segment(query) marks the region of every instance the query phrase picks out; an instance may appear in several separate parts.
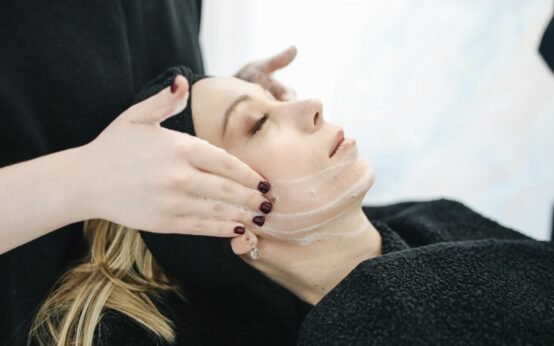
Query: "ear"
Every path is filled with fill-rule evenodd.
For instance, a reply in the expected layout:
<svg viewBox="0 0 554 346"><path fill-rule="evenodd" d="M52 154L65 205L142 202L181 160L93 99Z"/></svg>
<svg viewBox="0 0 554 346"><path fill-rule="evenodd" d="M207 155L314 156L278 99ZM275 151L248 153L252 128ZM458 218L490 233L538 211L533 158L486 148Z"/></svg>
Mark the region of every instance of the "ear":
<svg viewBox="0 0 554 346"><path fill-rule="evenodd" d="M244 255L249 253L250 249L250 243L252 242L257 245L257 238L255 234L248 230L247 229L245 233L241 236L232 238L231 241L231 247L234 253L239 256Z"/></svg>

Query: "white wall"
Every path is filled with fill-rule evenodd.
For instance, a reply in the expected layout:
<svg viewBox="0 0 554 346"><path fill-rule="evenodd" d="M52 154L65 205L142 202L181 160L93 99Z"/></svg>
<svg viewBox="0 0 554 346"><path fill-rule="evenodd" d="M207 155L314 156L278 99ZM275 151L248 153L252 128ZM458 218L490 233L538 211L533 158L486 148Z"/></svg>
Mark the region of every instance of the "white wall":
<svg viewBox="0 0 554 346"><path fill-rule="evenodd" d="M207 72L217 75L231 75L246 62L270 55L292 44L298 47L299 55L290 67L276 76L295 88L300 98L317 97L323 99L326 120L344 126L346 135L357 139L361 155L376 168L376 183L366 197L366 204L384 204L402 200L446 197L461 200L474 209L504 224L540 239L548 239L554 198L554 78L537 54L540 37L553 11L553 0L381 0L303 1L205 0L202 39Z"/></svg>

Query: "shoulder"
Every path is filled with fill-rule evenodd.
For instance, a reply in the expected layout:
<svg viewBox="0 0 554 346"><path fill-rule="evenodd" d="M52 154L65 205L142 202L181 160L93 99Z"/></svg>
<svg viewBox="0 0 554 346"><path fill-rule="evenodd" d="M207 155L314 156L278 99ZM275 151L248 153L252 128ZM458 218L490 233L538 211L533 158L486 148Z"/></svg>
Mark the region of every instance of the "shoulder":
<svg viewBox="0 0 554 346"><path fill-rule="evenodd" d="M517 340L525 340L532 344L552 344L554 333L544 332L553 330L554 318L546 318L541 312L554 300L554 244L542 241L485 239L474 241L446 242L392 253L364 261L350 273L313 308L305 319L300 330L299 345L340 344L366 344L368 339L377 344L409 344L412 340L433 344L510 344Z"/></svg>
<svg viewBox="0 0 554 346"><path fill-rule="evenodd" d="M382 221L386 223L412 246L419 246L444 241L473 240L494 238L499 239L530 239L524 235L500 224L480 214L459 201L441 198L427 201L411 201L382 206L372 206L364 207L364 211L369 219Z"/></svg>

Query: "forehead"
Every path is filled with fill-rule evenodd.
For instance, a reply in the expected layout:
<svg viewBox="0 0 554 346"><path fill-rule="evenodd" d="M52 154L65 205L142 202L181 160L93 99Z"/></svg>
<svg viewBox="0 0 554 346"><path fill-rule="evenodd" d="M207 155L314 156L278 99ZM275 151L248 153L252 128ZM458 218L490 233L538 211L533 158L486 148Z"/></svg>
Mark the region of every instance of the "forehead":
<svg viewBox="0 0 554 346"><path fill-rule="evenodd" d="M194 84L193 89L193 98L199 97L198 98L202 104L205 99L218 100L221 107L226 107L240 95L255 93L260 91L260 87L258 85L235 78L229 77L214 77L204 79Z"/></svg>
<svg viewBox="0 0 554 346"><path fill-rule="evenodd" d="M258 85L235 78L229 77L214 77L201 80L194 84L192 90L192 112L195 129L198 135L217 145L222 133L223 122L225 110L240 96L246 94L254 96L259 95L262 90Z"/></svg>

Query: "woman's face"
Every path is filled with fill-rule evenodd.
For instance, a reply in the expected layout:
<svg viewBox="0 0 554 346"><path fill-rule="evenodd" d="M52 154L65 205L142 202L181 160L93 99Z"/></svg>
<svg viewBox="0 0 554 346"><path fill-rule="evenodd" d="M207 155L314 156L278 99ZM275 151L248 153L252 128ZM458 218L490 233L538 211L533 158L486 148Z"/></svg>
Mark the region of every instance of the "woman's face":
<svg viewBox="0 0 554 346"><path fill-rule="evenodd" d="M362 199L373 182L373 170L359 157L355 144L341 145L342 150L334 151L344 134L341 128L325 122L321 102L317 100L304 100L284 102L276 100L271 94L257 85L234 78L206 78L194 84L192 90L192 110L194 126L198 136L234 155L263 176L271 183L272 187L267 196L274 202L273 211L268 215L262 229L253 231L298 244L306 245L314 240L322 239L335 231L329 222L346 213L356 207L360 209ZM340 230L344 225L334 225Z"/></svg>
<svg viewBox="0 0 554 346"><path fill-rule="evenodd" d="M314 174L338 163L346 158L357 154L357 148L353 146L330 157L331 153L337 144L337 136L342 128L325 122L321 102L315 99L284 102L276 100L271 94L256 84L246 82L239 79L217 77L204 79L194 84L192 91L192 110L194 126L198 136L236 156L270 181L274 179L287 179Z"/></svg>

